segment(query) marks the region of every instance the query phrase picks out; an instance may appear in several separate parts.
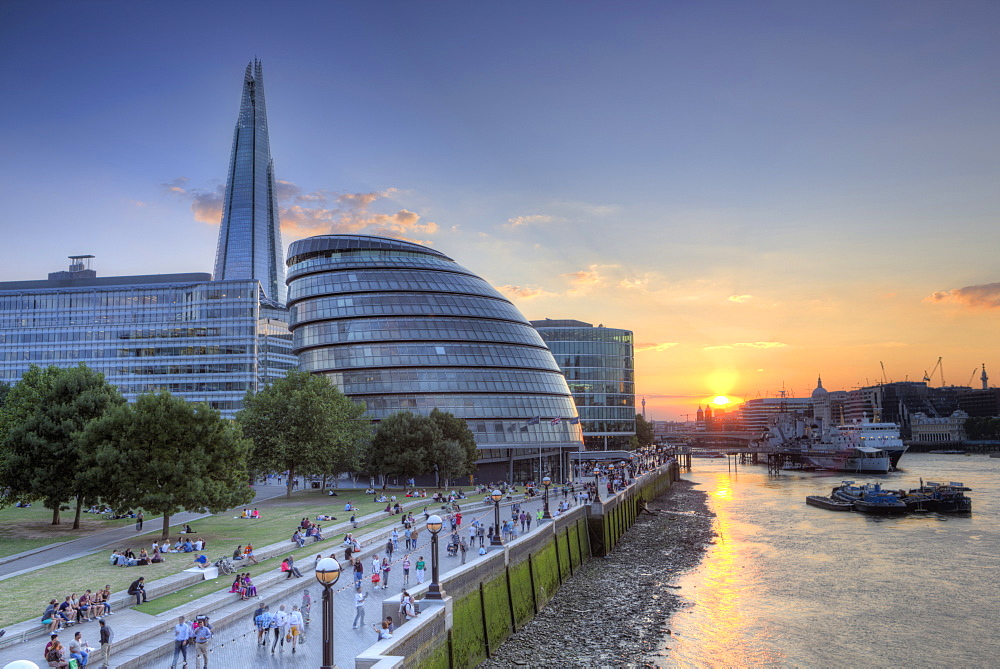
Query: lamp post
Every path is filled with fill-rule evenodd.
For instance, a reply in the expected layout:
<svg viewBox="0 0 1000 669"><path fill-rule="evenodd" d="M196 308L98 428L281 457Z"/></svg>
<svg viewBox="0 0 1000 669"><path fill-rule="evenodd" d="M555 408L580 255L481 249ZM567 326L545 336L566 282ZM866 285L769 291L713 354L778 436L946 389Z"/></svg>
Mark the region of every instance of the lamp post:
<svg viewBox="0 0 1000 669"><path fill-rule="evenodd" d="M323 606L323 664L321 669L336 669L334 658L334 609L332 588L339 579L341 572L341 566L335 558L329 557L320 560L315 567L315 578L324 588L322 600Z"/></svg>
<svg viewBox="0 0 1000 669"><path fill-rule="evenodd" d="M543 504L544 510L543 515L543 519L552 519L549 508L548 497L549 487L551 484L551 479L549 476L545 476L542 480L542 483L544 487L544 500Z"/></svg>
<svg viewBox="0 0 1000 669"><path fill-rule="evenodd" d="M491 542L491 546L502 546L500 516L499 504L503 497L502 492L498 489L494 489L491 494L491 498L495 505L495 520L494 533Z"/></svg>
<svg viewBox="0 0 1000 669"><path fill-rule="evenodd" d="M426 522L426 526L432 537L431 555L432 561L432 579L429 585L425 598L431 600L443 600L443 593L439 580L438 535L443 526L441 517L437 515L431 515Z"/></svg>

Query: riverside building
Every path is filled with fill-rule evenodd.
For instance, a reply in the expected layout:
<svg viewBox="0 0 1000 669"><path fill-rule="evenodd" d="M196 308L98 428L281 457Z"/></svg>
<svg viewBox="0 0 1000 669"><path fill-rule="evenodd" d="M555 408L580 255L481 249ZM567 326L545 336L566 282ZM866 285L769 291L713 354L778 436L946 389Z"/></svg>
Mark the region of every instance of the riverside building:
<svg viewBox="0 0 1000 669"><path fill-rule="evenodd" d="M632 331L598 326L575 320L559 320L545 319L530 322L548 346L565 377L580 416L586 450L629 450L631 439L635 434L634 353Z"/></svg>
<svg viewBox="0 0 1000 669"><path fill-rule="evenodd" d="M288 298L293 345L301 369L326 376L350 398L364 401L375 422L401 410L427 415L434 407L466 420L479 448L478 475L481 482L538 480L545 473L560 481L569 472L568 453L582 449L582 434L576 407L566 381L544 341L517 308L484 280L439 251L407 241L365 235L324 235L292 242L288 254Z"/></svg>
<svg viewBox="0 0 1000 669"><path fill-rule="evenodd" d="M230 418L241 406L244 395L295 368L284 300L286 291L273 166L269 147L261 62L255 61L247 66L229 166L214 278L208 273L99 277L90 265L93 255L71 256L69 270L49 274L48 280L0 282L0 382L15 383L31 365L68 367L83 363L103 373L131 401L140 393L166 390L190 401L204 401Z"/></svg>

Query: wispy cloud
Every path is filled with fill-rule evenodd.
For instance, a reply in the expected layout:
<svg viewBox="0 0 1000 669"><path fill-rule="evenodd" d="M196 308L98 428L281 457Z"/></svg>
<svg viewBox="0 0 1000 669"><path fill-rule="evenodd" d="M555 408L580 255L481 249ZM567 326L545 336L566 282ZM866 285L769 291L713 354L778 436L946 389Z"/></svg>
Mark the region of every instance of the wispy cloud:
<svg viewBox="0 0 1000 669"><path fill-rule="evenodd" d="M773 349L784 348L788 346L786 343L774 341L759 341L755 342L739 342L731 344L727 344L703 347L704 351L723 350L738 348L763 349Z"/></svg>
<svg viewBox="0 0 1000 669"><path fill-rule="evenodd" d="M524 287L508 284L497 288L501 293L513 299L528 300L544 297L555 297L559 294L539 288Z"/></svg>
<svg viewBox="0 0 1000 669"><path fill-rule="evenodd" d="M425 243L430 241L416 237L436 234L439 225L432 221L423 221L419 214L404 208L391 213L372 211L373 207L392 198L398 191L394 188L362 193L339 193L323 189L305 193L297 184L279 180L276 185L282 233L293 238L324 234L349 233L366 233ZM191 201L191 208L196 220L211 224L220 224L222 217L224 186L220 185L213 190L190 188L186 178L181 177L163 185L167 190Z"/></svg>
<svg viewBox="0 0 1000 669"><path fill-rule="evenodd" d="M506 223L501 226L508 229L515 229L532 225L552 222L556 220L554 216L536 214L532 215L520 216L509 218Z"/></svg>
<svg viewBox="0 0 1000 669"><path fill-rule="evenodd" d="M670 349L679 345L679 342L665 342L661 343L638 343L634 345L634 349L636 352L647 351L665 351Z"/></svg>
<svg viewBox="0 0 1000 669"><path fill-rule="evenodd" d="M728 301L736 303L745 303L752 299L753 296L749 294L738 294L736 295L730 295L727 299Z"/></svg>
<svg viewBox="0 0 1000 669"><path fill-rule="evenodd" d="M929 302L948 302L975 309L992 309L1000 307L1000 283L988 283L990 284L975 285L933 293L923 300Z"/></svg>
<svg viewBox="0 0 1000 669"><path fill-rule="evenodd" d="M590 264L587 269L563 274L561 276L569 281L570 287L566 295L573 296L585 295L591 290L605 283L605 278L601 272L606 269L613 269L618 267L617 265L597 264Z"/></svg>

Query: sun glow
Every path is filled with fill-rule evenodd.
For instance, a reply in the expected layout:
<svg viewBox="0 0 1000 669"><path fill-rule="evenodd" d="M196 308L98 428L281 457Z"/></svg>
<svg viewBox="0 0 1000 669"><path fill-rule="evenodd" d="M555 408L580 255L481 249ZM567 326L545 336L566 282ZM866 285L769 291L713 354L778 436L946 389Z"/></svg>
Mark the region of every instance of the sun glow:
<svg viewBox="0 0 1000 669"><path fill-rule="evenodd" d="M724 395L718 395L712 399L712 404L721 406L725 406L735 401Z"/></svg>

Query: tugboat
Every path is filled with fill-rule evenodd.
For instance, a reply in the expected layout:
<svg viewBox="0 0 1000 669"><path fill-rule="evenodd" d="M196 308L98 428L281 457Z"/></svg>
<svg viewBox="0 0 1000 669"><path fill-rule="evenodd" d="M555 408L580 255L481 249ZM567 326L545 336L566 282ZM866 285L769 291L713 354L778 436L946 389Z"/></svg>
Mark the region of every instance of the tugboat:
<svg viewBox="0 0 1000 669"><path fill-rule="evenodd" d="M865 491L861 498L854 502L854 510L864 513L882 515L889 515L906 513L909 510L907 504L898 497L894 492L880 491Z"/></svg>

